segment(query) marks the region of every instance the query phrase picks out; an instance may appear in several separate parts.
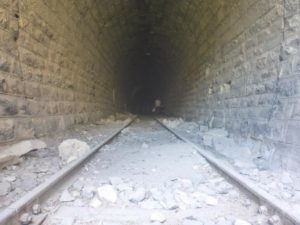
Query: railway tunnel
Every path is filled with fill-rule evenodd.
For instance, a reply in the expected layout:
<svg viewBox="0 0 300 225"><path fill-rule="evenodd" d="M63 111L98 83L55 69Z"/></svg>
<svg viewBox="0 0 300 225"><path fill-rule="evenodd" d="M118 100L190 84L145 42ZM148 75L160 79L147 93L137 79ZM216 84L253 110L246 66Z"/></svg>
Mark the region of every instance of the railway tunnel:
<svg viewBox="0 0 300 225"><path fill-rule="evenodd" d="M295 171L300 165L300 144L299 140L300 126L300 2L291 0L125 0L0 0L0 146L4 148L25 140L44 138L56 133L63 133L74 127L94 123L115 113L126 112L141 115L151 115L154 101L160 98L165 116L180 119L187 135L198 134L192 138L210 151L223 151L224 146L228 147L227 156L233 157L238 153L238 158L254 158L259 170L286 171ZM287 176L286 172L275 175L278 179ZM300 176L296 173L294 180L299 180ZM193 127L185 129L189 124Z"/></svg>

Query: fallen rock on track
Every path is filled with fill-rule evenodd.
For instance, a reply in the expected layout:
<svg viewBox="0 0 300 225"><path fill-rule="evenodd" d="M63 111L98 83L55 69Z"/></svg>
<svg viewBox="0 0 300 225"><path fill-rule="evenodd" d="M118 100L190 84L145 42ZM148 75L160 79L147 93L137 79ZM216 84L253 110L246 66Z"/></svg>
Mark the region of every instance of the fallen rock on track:
<svg viewBox="0 0 300 225"><path fill-rule="evenodd" d="M30 140L22 141L18 143L6 148L0 149L0 169L1 169L7 166L17 164L20 162L20 157L34 150L43 149L41 148L46 148L46 144L43 141L35 139L34 140Z"/></svg>
<svg viewBox="0 0 300 225"><path fill-rule="evenodd" d="M75 160L76 160L82 156L86 153L90 151L90 148L88 144L82 141L80 141L76 139L70 139L63 141L59 146L59 156L61 160L65 163L69 163Z"/></svg>
<svg viewBox="0 0 300 225"><path fill-rule="evenodd" d="M105 185L101 187L100 187L97 189L99 198L103 199L112 203L115 203L116 202L118 198L117 193L113 187L114 186L109 185Z"/></svg>
<svg viewBox="0 0 300 225"><path fill-rule="evenodd" d="M4 196L8 194L11 190L11 184L8 182L0 182L0 196Z"/></svg>

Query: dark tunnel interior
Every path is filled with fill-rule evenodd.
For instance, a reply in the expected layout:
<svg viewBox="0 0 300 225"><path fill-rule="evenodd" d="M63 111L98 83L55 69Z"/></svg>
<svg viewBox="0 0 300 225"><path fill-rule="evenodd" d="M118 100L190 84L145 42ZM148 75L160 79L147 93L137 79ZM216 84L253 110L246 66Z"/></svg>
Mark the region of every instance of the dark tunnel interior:
<svg viewBox="0 0 300 225"><path fill-rule="evenodd" d="M146 0L138 0L134 3L138 13L138 22L136 25L129 50L122 62L120 73L122 89L126 99L126 109L133 113L140 114L150 114L154 105L154 101L157 99L162 100L164 93L164 89L168 82L166 82L168 75L172 73L173 69L166 53L166 40L161 37L160 30L158 27L161 20L163 21L164 11L167 1L158 1L154 4ZM154 9L156 13L152 13Z"/></svg>

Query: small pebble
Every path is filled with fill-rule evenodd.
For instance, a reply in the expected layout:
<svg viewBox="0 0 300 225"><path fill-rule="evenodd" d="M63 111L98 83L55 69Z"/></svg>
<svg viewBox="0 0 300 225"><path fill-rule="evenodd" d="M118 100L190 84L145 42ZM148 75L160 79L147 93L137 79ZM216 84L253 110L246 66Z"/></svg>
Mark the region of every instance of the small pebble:
<svg viewBox="0 0 300 225"><path fill-rule="evenodd" d="M277 215L273 215L273 216L269 218L268 223L271 225L276 225L280 224L280 217Z"/></svg>
<svg viewBox="0 0 300 225"><path fill-rule="evenodd" d="M158 222L163 223L167 220L164 214L160 212L155 212L153 213L152 214L150 220L152 222Z"/></svg>
<svg viewBox="0 0 300 225"><path fill-rule="evenodd" d="M20 216L19 220L20 224L23 225L29 225L32 221L32 217L31 215L27 213L24 213Z"/></svg>
<svg viewBox="0 0 300 225"><path fill-rule="evenodd" d="M41 211L41 206L38 204L34 204L32 208L32 211L34 215L36 215L40 214L42 210Z"/></svg>
<svg viewBox="0 0 300 225"><path fill-rule="evenodd" d="M248 222L240 219L237 219L234 223L234 225L252 225Z"/></svg>
<svg viewBox="0 0 300 225"><path fill-rule="evenodd" d="M102 202L96 197L94 197L89 204L89 206L95 208L99 208L102 204Z"/></svg>
<svg viewBox="0 0 300 225"><path fill-rule="evenodd" d="M216 198L209 196L207 196L205 200L205 201L207 205L216 206L218 204L218 200Z"/></svg>
<svg viewBox="0 0 300 225"><path fill-rule="evenodd" d="M268 210L266 206L263 205L259 207L258 212L260 214L264 215L268 215Z"/></svg>

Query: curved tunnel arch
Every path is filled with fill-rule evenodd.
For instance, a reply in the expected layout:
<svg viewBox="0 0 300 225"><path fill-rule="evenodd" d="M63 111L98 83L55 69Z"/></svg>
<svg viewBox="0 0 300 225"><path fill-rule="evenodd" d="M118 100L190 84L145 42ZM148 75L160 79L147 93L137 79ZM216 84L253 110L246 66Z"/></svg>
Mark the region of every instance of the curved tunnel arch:
<svg viewBox="0 0 300 225"><path fill-rule="evenodd" d="M294 57L286 48L299 41L287 42L298 34L298 25L292 22L295 15L299 15L299 4L295 1L214 0L91 0L69 1L59 0L47 1L25 0L11 6L10 1L4 1L0 6L8 20L3 20L0 24L5 42L1 47L1 51L6 59L1 67L1 79L7 81L9 94L24 97L25 105L34 104L35 108L26 112L22 109L16 111L34 118L39 117L73 118L68 124L95 119L117 111L125 104L133 106L143 101L132 95L132 90L139 85L139 93L134 96L144 97L145 102L158 96L162 100L167 113L190 119L196 119L205 123L215 114L212 126L216 128L224 128L237 135L247 130L243 135L247 137L278 139L294 143L296 139L278 127L285 127L293 133L290 125L297 116L280 119L274 109L283 110L284 106L290 104L290 98L298 99L298 57ZM23 83L23 88L13 87L18 83ZM12 131L9 138L20 133ZM249 127L243 130L244 123ZM17 123L13 115L11 119ZM33 98L32 102L26 101Z"/></svg>

